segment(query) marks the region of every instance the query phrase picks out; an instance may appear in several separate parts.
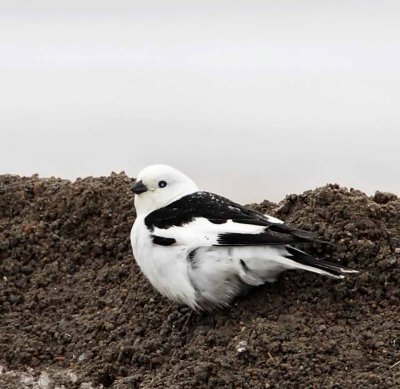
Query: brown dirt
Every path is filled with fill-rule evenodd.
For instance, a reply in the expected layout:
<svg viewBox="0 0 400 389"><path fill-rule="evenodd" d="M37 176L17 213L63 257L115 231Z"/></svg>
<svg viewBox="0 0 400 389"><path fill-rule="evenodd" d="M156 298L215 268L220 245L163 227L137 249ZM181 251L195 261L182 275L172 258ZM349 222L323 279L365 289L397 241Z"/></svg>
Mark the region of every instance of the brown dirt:
<svg viewBox="0 0 400 389"><path fill-rule="evenodd" d="M369 197L358 191L330 185L299 195L290 195L277 206L267 201L255 206L297 226L314 231L335 245L308 247L314 253L359 270L360 274L338 281L303 272L286 272L277 283L258 288L237 300L231 308L211 314L197 317L183 330L188 311L156 294L140 273L131 253L129 234L135 216L130 185L133 180L121 173L102 178L89 178L73 182L57 179L22 178L8 175L0 176L0 388L87 388L91 387L140 388L400 388L400 339L400 200L394 195L382 193Z"/></svg>

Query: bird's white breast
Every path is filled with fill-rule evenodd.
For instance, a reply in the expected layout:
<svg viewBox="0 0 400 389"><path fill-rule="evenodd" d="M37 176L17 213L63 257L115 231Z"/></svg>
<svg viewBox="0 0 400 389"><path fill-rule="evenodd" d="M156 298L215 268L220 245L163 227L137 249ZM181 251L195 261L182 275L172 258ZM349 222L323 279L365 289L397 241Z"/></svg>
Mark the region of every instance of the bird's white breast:
<svg viewBox="0 0 400 389"><path fill-rule="evenodd" d="M131 240L134 256L142 272L154 287L162 294L178 302L186 304L194 309L196 308L196 292L190 281L188 273L187 252L186 248L180 245L166 246L155 245L152 240L151 233L146 226L144 222L144 218L138 217L133 226L131 233Z"/></svg>

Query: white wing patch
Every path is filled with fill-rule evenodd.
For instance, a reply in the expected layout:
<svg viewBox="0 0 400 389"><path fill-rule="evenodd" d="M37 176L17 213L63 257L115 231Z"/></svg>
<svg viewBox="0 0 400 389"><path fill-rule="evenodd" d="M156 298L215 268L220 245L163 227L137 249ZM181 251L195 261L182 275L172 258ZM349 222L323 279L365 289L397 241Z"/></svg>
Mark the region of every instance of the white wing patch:
<svg viewBox="0 0 400 389"><path fill-rule="evenodd" d="M267 218L268 222L276 224L284 224L284 221L283 221L279 219L266 214L264 216Z"/></svg>
<svg viewBox="0 0 400 389"><path fill-rule="evenodd" d="M206 218L200 217L202 218L197 218L191 222L182 226L173 226L167 229L154 228L154 235L162 237L175 239L176 243L187 246L191 249L197 247L212 246L218 244L218 235L226 233L251 234L258 234L264 232L266 227L240 223L236 223L231 220L221 224L216 224L211 222Z"/></svg>

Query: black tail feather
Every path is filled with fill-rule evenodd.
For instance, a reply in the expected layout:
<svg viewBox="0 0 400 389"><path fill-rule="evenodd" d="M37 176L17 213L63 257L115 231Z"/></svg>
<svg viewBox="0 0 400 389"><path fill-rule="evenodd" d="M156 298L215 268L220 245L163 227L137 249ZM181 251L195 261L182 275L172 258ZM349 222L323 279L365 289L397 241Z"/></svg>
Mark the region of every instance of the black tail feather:
<svg viewBox="0 0 400 389"><path fill-rule="evenodd" d="M331 262L325 260L317 259L306 253L298 249L291 246L285 246L285 247L289 254L287 258L293 261L302 265L321 270L327 273L333 277L339 278L343 278L345 274L354 273L358 273L358 271L347 268L335 263Z"/></svg>

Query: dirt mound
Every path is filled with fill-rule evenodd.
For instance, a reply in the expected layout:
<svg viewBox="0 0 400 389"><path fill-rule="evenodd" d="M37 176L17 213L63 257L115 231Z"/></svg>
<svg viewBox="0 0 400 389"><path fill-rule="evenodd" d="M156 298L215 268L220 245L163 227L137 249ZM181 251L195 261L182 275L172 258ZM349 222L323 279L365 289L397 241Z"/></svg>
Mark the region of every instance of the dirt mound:
<svg viewBox="0 0 400 389"><path fill-rule="evenodd" d="M232 307L214 314L197 317L187 330L182 330L188 311L156 294L140 273L131 254L129 234L135 216L130 186L133 180L123 174L114 174L109 177L84 179L73 182L57 179L21 178L16 176L0 175L0 388L85 388L94 387L131 388L368 388L400 388L400 329L400 200L392 194L378 193L371 198L360 192L330 185L299 195L290 195L278 205L266 201L253 207L270 213L299 227L313 231L334 245L307 247L313 253L358 270L360 274L338 281L303 272L286 272L277 283L258 288L236 301Z"/></svg>

